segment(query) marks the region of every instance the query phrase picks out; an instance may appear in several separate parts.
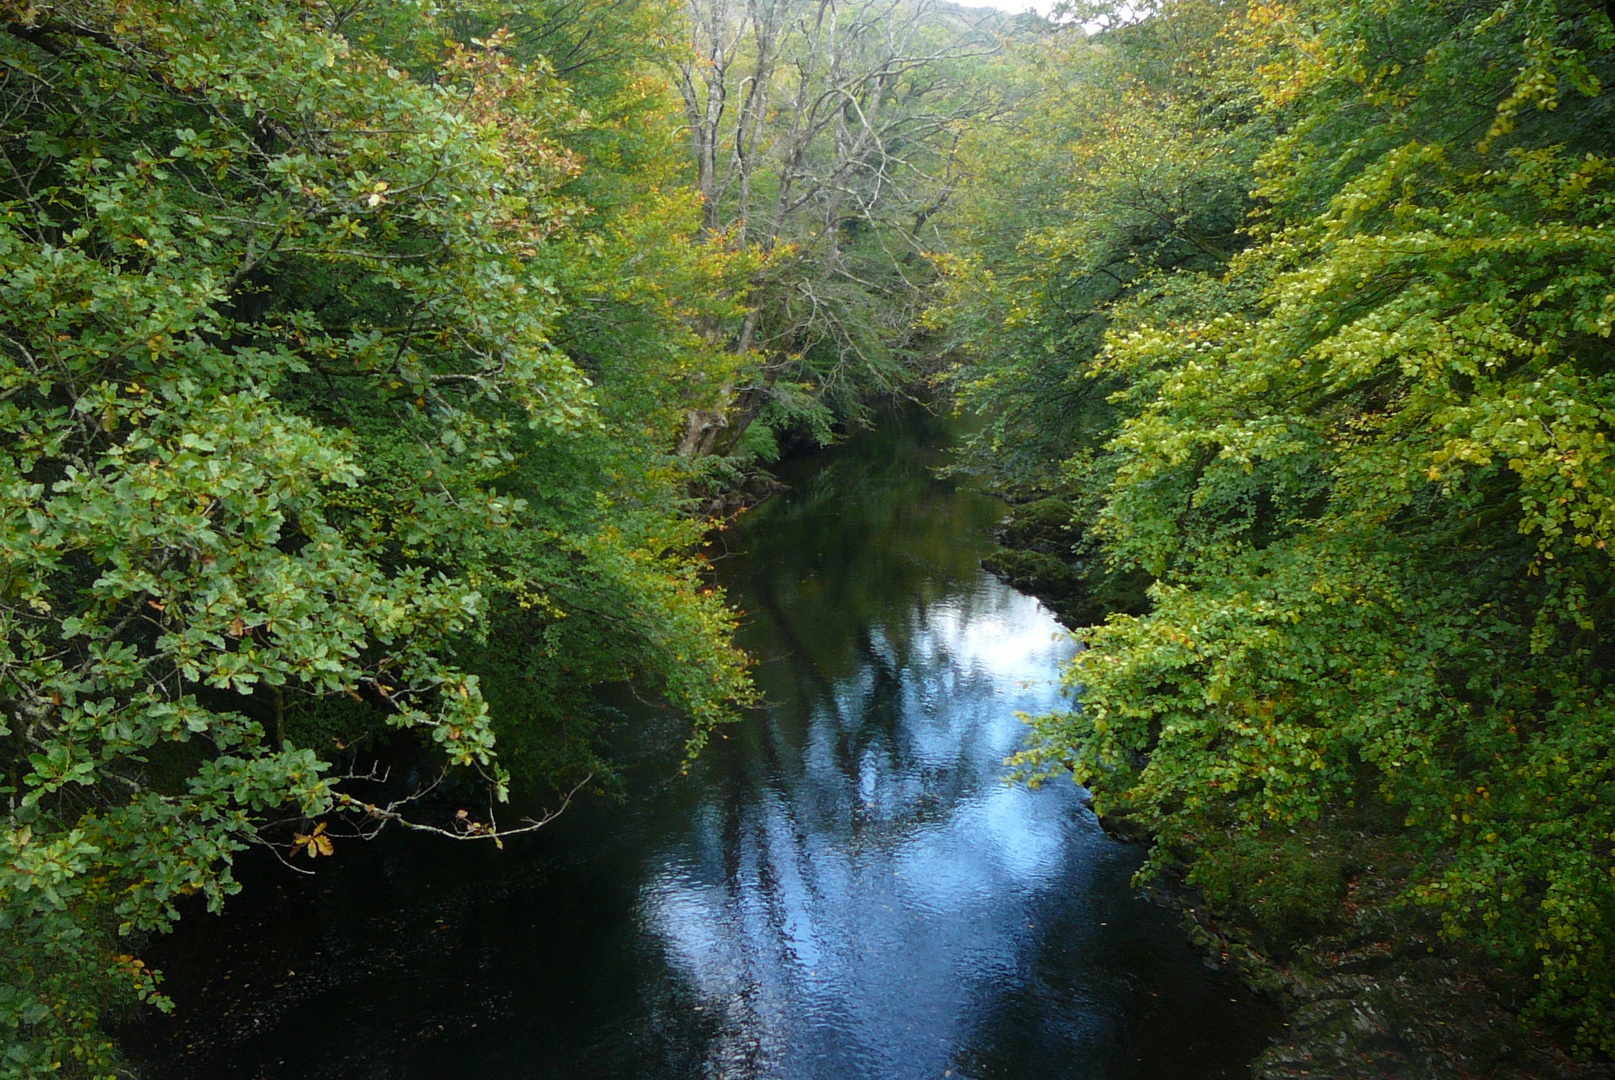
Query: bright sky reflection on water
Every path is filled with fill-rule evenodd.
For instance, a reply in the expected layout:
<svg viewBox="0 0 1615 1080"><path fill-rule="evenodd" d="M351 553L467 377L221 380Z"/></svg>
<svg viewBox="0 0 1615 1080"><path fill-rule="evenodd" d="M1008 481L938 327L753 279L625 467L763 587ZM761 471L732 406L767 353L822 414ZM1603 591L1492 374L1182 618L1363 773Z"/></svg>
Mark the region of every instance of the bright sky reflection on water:
<svg viewBox="0 0 1615 1080"><path fill-rule="evenodd" d="M717 738L685 779L668 778L679 730L624 705L629 798L579 804L532 842L500 852L393 837L368 847L349 845L311 881L266 865L221 920L188 917L159 953L180 1013L130 1034L152 1077L405 1080L1045 1080L1206 1080L1239 1077L1277 1023L1276 1012L1194 958L1170 915L1139 897L1128 882L1141 854L1104 835L1067 778L1033 790L1005 783L1004 759L1023 745L1022 714L1070 705L1058 675L1076 646L1039 604L986 575L978 565L1003 504L936 479L941 422L910 409L846 445L796 465L791 492L746 515L714 554L720 577L746 614L742 634L767 704Z"/></svg>
<svg viewBox="0 0 1615 1080"><path fill-rule="evenodd" d="M727 754L723 780L709 784L700 815L703 824L674 843L640 894L644 920L719 1025L706 1059L710 1075L883 1078L1022 1074L1032 1061L994 1059L992 1026L1017 994L1044 1006L1038 970L1050 943L1049 925L1116 901L1132 858L1100 832L1068 780L1033 790L1005 783L1004 759L1023 746L1023 716L1071 705L1059 673L1078 646L1041 605L978 568L1001 503L935 480L927 440L889 437L875 454L849 453L798 478L797 488L745 522L723 573L735 597L751 614L746 644L768 660L757 673L771 705ZM1019 1021L1060 1049L1048 1064L1082 1062L1090 1073L1127 1073L1127 1044L1138 1037L1105 985L1120 978L1079 955L1064 960L1069 986L1050 1026L1029 1015ZM1090 905L1094 872L1105 878L1099 905Z"/></svg>
<svg viewBox="0 0 1615 1080"><path fill-rule="evenodd" d="M769 759L795 765L772 771L760 796L724 830L717 807L705 809L710 826L691 832L644 887L645 918L708 1005L721 1011L728 1045L713 1046L713 1060L735 1062L769 1075L936 1076L951 1066L980 1000L1019 968L1036 940L1026 932L1037 898L1065 876L1076 792L1069 787L1037 793L996 782L995 773L1025 735L1016 711L1045 711L1061 700L1054 677L1074 646L1039 604L983 576L967 591L915 611L901 647L874 628L868 637L866 666L831 682L824 700L814 704L801 746L774 747ZM887 729L847 761L846 749L869 723Z"/></svg>

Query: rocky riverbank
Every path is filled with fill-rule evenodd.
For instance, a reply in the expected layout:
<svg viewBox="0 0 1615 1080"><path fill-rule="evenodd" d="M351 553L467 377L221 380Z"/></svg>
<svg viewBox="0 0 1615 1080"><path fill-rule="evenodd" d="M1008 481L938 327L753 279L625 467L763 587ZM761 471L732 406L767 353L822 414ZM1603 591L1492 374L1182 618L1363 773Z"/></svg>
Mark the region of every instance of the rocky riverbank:
<svg viewBox="0 0 1615 1080"><path fill-rule="evenodd" d="M1283 1005L1288 1021L1287 1035L1251 1063L1254 1080L1608 1080L1615 1072L1609 1063L1576 1060L1568 1051L1565 1033L1523 1022L1512 1004L1522 990L1482 956L1451 950L1426 928L1412 926L1398 900L1399 881L1367 872L1350 881L1337 927L1304 942L1281 960L1253 946L1249 929L1211 910L1192 890L1181 887L1157 890L1157 899L1179 910L1191 940L1207 963L1232 968L1250 985L1274 995Z"/></svg>

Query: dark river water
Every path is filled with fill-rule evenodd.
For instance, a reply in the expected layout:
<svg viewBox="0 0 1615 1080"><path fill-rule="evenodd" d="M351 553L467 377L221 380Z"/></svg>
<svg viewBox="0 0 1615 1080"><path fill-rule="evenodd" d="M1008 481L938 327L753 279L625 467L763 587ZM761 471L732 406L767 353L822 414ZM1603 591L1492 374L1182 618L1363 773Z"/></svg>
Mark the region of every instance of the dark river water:
<svg viewBox="0 0 1615 1080"><path fill-rule="evenodd" d="M1173 919L1129 887L1141 853L1106 838L1068 780L1032 791L1005 783L1003 761L1024 739L1020 714L1065 705L1058 672L1076 646L1042 606L978 569L1003 504L933 477L943 453L944 425L915 409L840 447L793 463L790 492L745 515L713 553L720 576L746 615L743 636L768 704L716 740L686 778L677 774L678 736L666 718L647 717L625 735L629 798L582 800L545 831L496 851L417 836L347 844L311 879L266 864L244 867L247 888L220 919L194 914L151 950L179 1010L126 1033L147 1078L372 1078L467 1080L666 1078L844 1080L1240 1077L1280 1024L1275 1010L1195 959Z"/></svg>

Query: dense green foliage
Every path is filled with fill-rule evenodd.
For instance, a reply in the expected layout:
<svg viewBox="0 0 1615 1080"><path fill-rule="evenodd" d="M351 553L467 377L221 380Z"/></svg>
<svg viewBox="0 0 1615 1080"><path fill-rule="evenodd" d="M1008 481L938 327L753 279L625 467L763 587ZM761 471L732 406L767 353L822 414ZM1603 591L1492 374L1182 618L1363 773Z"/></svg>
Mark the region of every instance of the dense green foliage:
<svg viewBox="0 0 1615 1080"><path fill-rule="evenodd" d="M1573 1021L1583 1046L1615 1050L1615 564L1615 472L1608 443L1615 424L1615 164L1608 157L1615 31L1602 4L1352 0L1339 4L1226 5L1183 0L1098 35L1029 49L1018 131L983 134L969 164L980 185L960 207L959 237L977 249L950 262L950 288L933 316L971 349L959 383L993 421L977 451L1022 493L1060 496L1073 508L1090 584L1121 573L1149 580L1148 610L1092 629L1069 677L1083 692L1079 711L1037 719L1029 769L1067 768L1092 789L1101 812L1131 816L1157 838L1151 869L1180 866L1213 897L1265 911L1270 929L1323 917L1342 894L1338 871L1309 873L1307 837L1350 826L1409 853L1409 909L1435 914L1449 939L1478 946L1533 982L1532 1011Z"/></svg>
<svg viewBox="0 0 1615 1080"><path fill-rule="evenodd" d="M594 770L592 689L627 679L693 718L692 748L749 690L727 610L686 555L701 526L686 516L672 445L685 409L711 400L734 358L709 332L737 325L748 262L695 237L700 202L684 187L660 48L678 39L676 12L653 4L459 5L451 18L410 0L353 4L69 0L0 9L0 296L0 617L6 812L0 852L0 1075L107 1074L113 1055L101 1023L120 998L161 999L132 942L174 923L178 898L200 893L214 909L235 889L231 856L253 842L314 856L389 821L464 836L497 834L492 814L510 784L494 744L516 749L524 780L570 784ZM415 804L381 804L361 754L392 731L488 786L488 809L439 821Z"/></svg>
<svg viewBox="0 0 1615 1080"><path fill-rule="evenodd" d="M1607 157L1615 26L1588 0L1364 0L1254 4L1192 0L1080 12L1090 32L1019 22L1006 52L956 9L891 2L573 0L244 4L235 0L0 2L0 623L7 821L0 841L0 1076L107 1075L116 1061L105 1023L122 1001L163 1001L137 947L198 893L215 909L235 890L231 858L252 843L312 858L385 824L493 839L511 781L564 786L610 770L596 755L597 689L624 681L690 718L690 750L750 692L727 609L688 554L702 529L686 495L725 468L715 454L769 458L792 427L818 433L911 376L916 355L956 348L955 389L984 422L964 461L1030 504L1019 527L1053 541L1028 556L1116 612L1073 663L1081 710L1038 718L1027 770L1066 769L1157 838L1151 869L1180 868L1215 901L1246 910L1275 942L1328 919L1342 888L1346 827L1403 856L1407 904L1535 982L1534 1011L1573 1020L1584 1046L1615 1050L1615 566L1614 162ZM488 792L487 808L454 818L367 776L379 752L433 756Z"/></svg>

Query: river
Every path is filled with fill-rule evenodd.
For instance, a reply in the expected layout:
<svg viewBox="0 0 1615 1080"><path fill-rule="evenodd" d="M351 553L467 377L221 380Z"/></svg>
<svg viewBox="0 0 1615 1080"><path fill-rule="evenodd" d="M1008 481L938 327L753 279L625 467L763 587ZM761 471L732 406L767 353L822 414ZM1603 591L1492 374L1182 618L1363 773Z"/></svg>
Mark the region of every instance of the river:
<svg viewBox="0 0 1615 1080"><path fill-rule="evenodd" d="M945 452L946 424L911 408L839 447L790 462L787 490L719 535L712 555L720 578L746 615L742 635L767 703L718 737L687 777L677 774L677 734L664 717L627 710L628 799L583 799L539 836L510 841L505 851L399 835L345 847L311 879L258 863L242 868L248 886L219 919L194 913L150 951L179 1007L174 1017L140 1022L125 1039L150 1079L641 1080L673 1078L1200 1080L1247 1075L1246 1064L1280 1028L1276 1011L1194 957L1174 919L1130 888L1141 852L1107 838L1068 779L1033 790L1005 783L1003 762L1025 735L1018 714L1067 705L1057 674L1076 646L1042 606L980 570L1002 503L933 475Z"/></svg>

